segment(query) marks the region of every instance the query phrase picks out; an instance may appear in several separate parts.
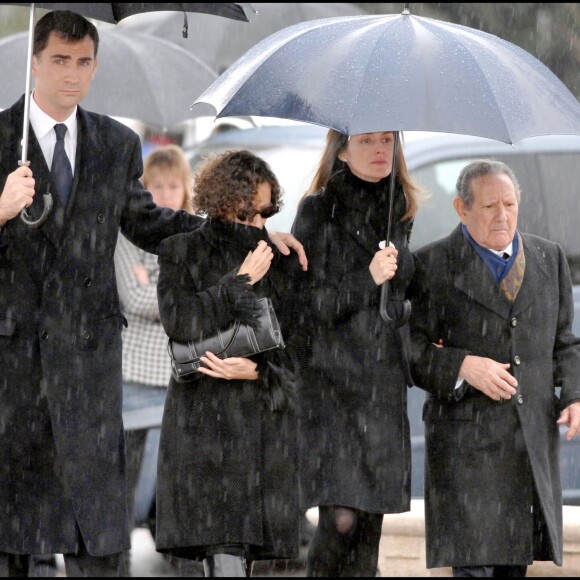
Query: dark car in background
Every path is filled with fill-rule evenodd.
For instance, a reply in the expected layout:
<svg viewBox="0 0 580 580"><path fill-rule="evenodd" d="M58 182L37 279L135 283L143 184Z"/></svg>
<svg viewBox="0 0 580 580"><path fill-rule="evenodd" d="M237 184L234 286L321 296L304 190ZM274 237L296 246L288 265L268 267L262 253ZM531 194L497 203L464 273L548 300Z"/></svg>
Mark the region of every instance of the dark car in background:
<svg viewBox="0 0 580 580"><path fill-rule="evenodd" d="M410 173L431 195L417 215L410 244L413 250L450 233L459 221L451 203L455 193L455 184L460 168L476 158L491 158L506 162L516 172L522 193L518 224L520 231L531 233L559 242L565 250L572 273L575 309L574 332L580 336L580 182L580 136L545 136L526 139L513 146L493 140L456 134L407 132L403 135L405 156ZM270 230L290 231L298 203L312 178L323 148L327 130L321 127L296 123L280 126L275 125L221 132L187 153L193 168L206 155L232 149L247 149L260 156L270 164L285 191L283 211L267 222ZM408 396L412 441L412 497L423 498L424 428L421 416L425 392L417 387L410 387ZM561 472L565 504L580 505L580 437L567 442L564 436L566 428L561 426Z"/></svg>

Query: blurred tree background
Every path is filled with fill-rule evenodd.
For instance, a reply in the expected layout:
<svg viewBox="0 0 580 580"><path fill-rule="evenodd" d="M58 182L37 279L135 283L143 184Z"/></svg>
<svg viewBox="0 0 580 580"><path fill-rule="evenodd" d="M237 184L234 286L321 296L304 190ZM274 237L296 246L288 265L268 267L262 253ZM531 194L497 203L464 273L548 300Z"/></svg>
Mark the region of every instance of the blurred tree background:
<svg viewBox="0 0 580 580"><path fill-rule="evenodd" d="M466 26L493 34L517 45L531 53L555 73L577 98L580 98L580 3L410 3L410 12L417 16L432 18ZM372 14L398 14L402 12L404 3L355 3L360 9Z"/></svg>
<svg viewBox="0 0 580 580"><path fill-rule="evenodd" d="M427 17L472 27L498 36L523 48L535 56L556 74L576 96L580 99L580 3L411 3L410 7L411 13L418 16ZM0 5L0 37L28 29L28 10L24 7ZM404 3L352 3L360 9L371 14L400 14L404 7ZM258 10L261 3L252 3ZM44 10L38 10L38 15L44 14Z"/></svg>

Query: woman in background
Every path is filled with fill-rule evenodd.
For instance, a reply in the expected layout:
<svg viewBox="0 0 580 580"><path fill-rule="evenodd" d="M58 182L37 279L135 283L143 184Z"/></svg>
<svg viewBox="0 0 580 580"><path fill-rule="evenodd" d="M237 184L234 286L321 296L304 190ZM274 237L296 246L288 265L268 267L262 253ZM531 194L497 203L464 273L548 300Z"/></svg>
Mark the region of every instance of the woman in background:
<svg viewBox="0 0 580 580"><path fill-rule="evenodd" d="M159 275L158 256L141 250L120 234L115 254L115 264L117 283L123 312L128 324L123 333L123 416L127 445L127 457L129 496L135 498L131 510L133 526L146 524L154 536L155 530L155 505L157 461L162 414L171 370L170 361L167 351L167 337L160 320L157 296L157 283ZM189 164L179 146L171 144L156 148L145 157L142 181L145 188L150 191L156 204L176 210L192 211L192 176Z"/></svg>

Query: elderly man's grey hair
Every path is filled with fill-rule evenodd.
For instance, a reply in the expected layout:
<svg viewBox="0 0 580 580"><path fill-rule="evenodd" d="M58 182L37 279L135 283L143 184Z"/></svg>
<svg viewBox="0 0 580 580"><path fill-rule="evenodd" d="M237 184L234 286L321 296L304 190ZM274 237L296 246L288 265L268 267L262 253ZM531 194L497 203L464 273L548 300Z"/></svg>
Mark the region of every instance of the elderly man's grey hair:
<svg viewBox="0 0 580 580"><path fill-rule="evenodd" d="M471 189L471 183L474 179L485 175L494 174L504 174L508 176L513 183L518 204L521 198L519 183L512 169L506 164L499 161L482 159L471 162L462 169L457 180L456 185L457 196L462 199L466 208L470 210L473 200L473 193Z"/></svg>

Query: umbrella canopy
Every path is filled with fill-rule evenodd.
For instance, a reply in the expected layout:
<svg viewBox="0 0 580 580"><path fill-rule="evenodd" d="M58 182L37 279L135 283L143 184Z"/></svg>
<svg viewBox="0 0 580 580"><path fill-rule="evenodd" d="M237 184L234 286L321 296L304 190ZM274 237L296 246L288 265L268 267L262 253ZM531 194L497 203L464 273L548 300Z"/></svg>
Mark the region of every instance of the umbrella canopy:
<svg viewBox="0 0 580 580"><path fill-rule="evenodd" d="M219 116L246 115L278 117L322 125L349 135L381 131L419 130L468 134L513 143L527 137L550 134L580 134L580 104L560 80L542 63L523 49L496 36L464 26L411 15L407 6L401 15L339 17L315 20L287 27L257 44L237 61L194 102L211 104ZM388 314L388 284L382 284L380 314L385 322L403 324L411 313L408 301L402 317L394 321ZM394 188L398 139L396 137L391 175L391 192ZM387 245L390 239L393 199L391 194Z"/></svg>
<svg viewBox="0 0 580 580"><path fill-rule="evenodd" d="M351 3L260 3L253 5L257 12L257 16L253 18L250 26L244 26L234 20L223 21L202 15L190 21L189 38L182 38L180 33L183 17L176 12L161 14L140 14L120 22L120 27L134 29L171 41L201 57L218 73L222 72L253 46L273 33L290 25L310 20L338 16L356 15L364 13Z"/></svg>
<svg viewBox="0 0 580 580"><path fill-rule="evenodd" d="M193 12L210 14L236 20L249 21L248 14L254 12L250 4L238 3L34 3L35 8L51 10L69 10L81 14L87 18L97 19L103 22L118 23L123 19L136 14L161 11ZM2 3L7 5L26 6L31 6L33 3Z"/></svg>
<svg viewBox="0 0 580 580"><path fill-rule="evenodd" d="M98 58L99 65L89 93L82 103L86 109L103 114L140 120L150 125L165 129L192 116L189 106L190 100L183 88L185 84L200 94L219 76L198 58L174 44L142 33L112 27L99 29L100 40ZM22 32L0 39L0 77L11 80L0 85L0 107L7 108L21 96L24 90L26 70L13 64L25 58L29 32Z"/></svg>
<svg viewBox="0 0 580 580"><path fill-rule="evenodd" d="M227 70L196 102L212 104L218 116L245 115L279 117L319 124L349 135L382 130L420 130L469 134L512 143L527 137L546 134L580 134L580 104L561 81L542 63L523 49L496 36L463 26L411 15L406 11L399 15L340 17L316 20L291 26L272 35L252 48Z"/></svg>

